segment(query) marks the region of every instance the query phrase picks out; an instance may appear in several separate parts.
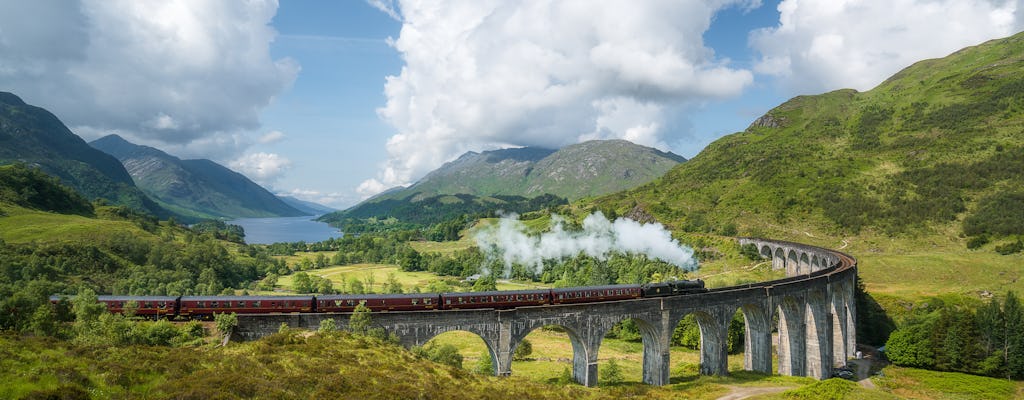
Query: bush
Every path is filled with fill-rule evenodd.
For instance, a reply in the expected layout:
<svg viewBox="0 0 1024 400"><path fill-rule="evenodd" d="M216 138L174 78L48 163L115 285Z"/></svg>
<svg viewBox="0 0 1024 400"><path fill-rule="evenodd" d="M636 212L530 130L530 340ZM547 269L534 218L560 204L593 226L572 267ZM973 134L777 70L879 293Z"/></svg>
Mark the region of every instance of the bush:
<svg viewBox="0 0 1024 400"><path fill-rule="evenodd" d="M337 327L336 323L334 319L329 318L327 319L321 320L318 329L318 333L324 334L325 333L329 333L337 331Z"/></svg>
<svg viewBox="0 0 1024 400"><path fill-rule="evenodd" d="M493 360L489 352L485 350L481 355L477 364L475 371L476 372L483 375L495 375L495 369Z"/></svg>
<svg viewBox="0 0 1024 400"><path fill-rule="evenodd" d="M604 384L611 385L620 384L623 380L622 371L615 359L611 359L605 367L601 372L601 377Z"/></svg>
<svg viewBox="0 0 1024 400"><path fill-rule="evenodd" d="M532 352L532 344L528 339L523 339L516 348L513 355L513 359L518 361L525 360Z"/></svg>
<svg viewBox="0 0 1024 400"><path fill-rule="evenodd" d="M427 359L438 363L447 365L456 368L462 368L463 357L455 346L450 344L445 344L438 346L432 342L422 347L414 347L411 351L418 357ZM489 353L486 358L490 359Z"/></svg>
<svg viewBox="0 0 1024 400"><path fill-rule="evenodd" d="M230 335L235 327L238 325L237 315L234 313L229 314L225 313L221 314L216 314L214 318L217 329L220 334L224 337L226 337Z"/></svg>
<svg viewBox="0 0 1024 400"><path fill-rule="evenodd" d="M989 243L990 239L988 235L982 234L982 235L970 238L967 242L966 247L971 250L979 249L986 244Z"/></svg>
<svg viewBox="0 0 1024 400"><path fill-rule="evenodd" d="M1008 255L1018 253L1024 250L1024 242L1018 239L1016 242L1009 243L998 246L996 246L994 250L998 253L1002 255Z"/></svg>

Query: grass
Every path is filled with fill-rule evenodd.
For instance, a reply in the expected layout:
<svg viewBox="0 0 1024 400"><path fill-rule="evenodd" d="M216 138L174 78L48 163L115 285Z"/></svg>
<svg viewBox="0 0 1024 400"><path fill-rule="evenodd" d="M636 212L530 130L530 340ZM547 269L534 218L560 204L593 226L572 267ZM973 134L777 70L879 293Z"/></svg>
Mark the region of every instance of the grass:
<svg viewBox="0 0 1024 400"><path fill-rule="evenodd" d="M459 279L451 277L441 277L431 272L423 271L412 272L402 271L397 265L385 264L352 264L354 265L337 266L305 271L307 274L319 276L330 280L336 288L354 278L361 280L366 288L376 293L382 293L389 275L394 274L395 278L403 287L407 291L414 287L419 287L422 291L429 283L449 279ZM548 287L542 284L531 282L509 281L501 281L497 283L498 290L519 290ZM280 277L277 285L286 291L292 291L294 274ZM300 258L312 253L303 253L302 255L298 254L293 258ZM375 282L372 286L367 284L369 277ZM469 288L461 289L455 286L454 290L469 290Z"/></svg>
<svg viewBox="0 0 1024 400"><path fill-rule="evenodd" d="M89 242L94 243L99 239L109 236L113 232L127 232L137 236L151 236L131 222L106 220L75 215L68 215L29 210L20 207L4 204L3 209L7 216L0 217L0 239L10 243L47 242Z"/></svg>
<svg viewBox="0 0 1024 400"><path fill-rule="evenodd" d="M914 399L1004 399L1024 397L1024 382L1017 382L994 378L970 375L952 372L940 372L909 368L890 366L882 370L884 377L877 377L872 380L885 390L903 398Z"/></svg>
<svg viewBox="0 0 1024 400"><path fill-rule="evenodd" d="M417 359L409 351L371 339L341 333L330 335L301 335L293 333L276 335L256 342L232 343L225 347L178 348L133 346L115 348L78 346L53 340L5 335L0 337L0 392L0 398L145 398L149 399L324 398L443 398L466 399L531 398L613 398L607 394L579 387L556 387L514 378L510 379L483 376Z"/></svg>

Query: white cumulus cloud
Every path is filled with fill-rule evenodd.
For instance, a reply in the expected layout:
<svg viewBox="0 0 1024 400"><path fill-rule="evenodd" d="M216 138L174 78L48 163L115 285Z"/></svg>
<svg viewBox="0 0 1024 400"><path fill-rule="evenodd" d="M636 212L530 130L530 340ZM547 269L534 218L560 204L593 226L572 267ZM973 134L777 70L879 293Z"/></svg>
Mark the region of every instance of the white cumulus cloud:
<svg viewBox="0 0 1024 400"><path fill-rule="evenodd" d="M406 183L466 151L509 146L559 147L585 139L624 138L646 145L664 147L670 133L663 128L666 111L689 104L735 96L754 81L752 72L732 67L703 44L702 37L717 10L732 6L755 7L759 1L704 1L700 0L604 1L597 4L586 0L480 1L474 0L438 3L400 2L393 16L400 16L403 23L400 36L391 42L406 62L399 76L388 76L385 91L387 102L377 113L398 131L387 143L389 158L379 175L359 187L364 195ZM386 12L393 2L370 1Z"/></svg>
<svg viewBox="0 0 1024 400"><path fill-rule="evenodd" d="M1017 0L905 0L879 1L845 0L816 1L784 0L779 5L780 21L778 26L753 32L750 37L751 46L762 54L756 68L757 72L777 76L788 89L799 92L814 93L842 88L869 90L901 69L919 60L945 56L961 48L1012 34L1024 27L1022 9L1024 2Z"/></svg>
<svg viewBox="0 0 1024 400"><path fill-rule="evenodd" d="M266 133L257 139L258 143L263 144L270 144L278 142L284 139L286 136L283 132L275 130Z"/></svg>
<svg viewBox="0 0 1024 400"><path fill-rule="evenodd" d="M229 163L230 168L243 174L262 185L269 185L278 179L291 165L291 160L274 153L257 152L247 154Z"/></svg>
<svg viewBox="0 0 1024 400"><path fill-rule="evenodd" d="M269 25L277 9L277 1L180 0L34 0L23 2L0 2L0 88L14 92L30 103L49 109L77 131L100 134L117 132L144 140L181 146L213 135L257 129L259 125L258 115L274 97L292 84L299 70L298 64L289 58L272 59L269 49L276 33Z"/></svg>

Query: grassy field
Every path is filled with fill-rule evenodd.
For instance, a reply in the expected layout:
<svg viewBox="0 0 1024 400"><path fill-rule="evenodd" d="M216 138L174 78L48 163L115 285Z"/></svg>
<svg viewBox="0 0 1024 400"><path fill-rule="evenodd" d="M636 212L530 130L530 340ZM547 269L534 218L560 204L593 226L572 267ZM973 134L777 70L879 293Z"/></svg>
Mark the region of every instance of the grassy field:
<svg viewBox="0 0 1024 400"><path fill-rule="evenodd" d="M7 215L0 219L0 239L10 243L43 242L95 242L99 239L107 237L113 232L125 232L138 236L152 236L131 222L106 220L73 215L57 214L30 210L14 206L4 205L3 210Z"/></svg>
<svg viewBox="0 0 1024 400"><path fill-rule="evenodd" d="M948 372L937 372L918 369L889 366L882 370L884 377L877 377L872 380L883 389L902 398L915 399L996 399L1024 398L1024 382L1017 382L1001 379Z"/></svg>
<svg viewBox="0 0 1024 400"><path fill-rule="evenodd" d="M446 280L457 280L458 278L449 277L445 278L426 271L410 272L402 271L397 265L379 264L355 264L343 266L334 266L320 269L304 271L309 274L319 276L331 280L335 287L340 287L343 282L347 282L353 278L361 280L366 288L380 294L389 276L393 274L395 278L403 287L407 291L416 286L422 290L431 282ZM531 282L507 281L501 281L497 283L498 290L517 290L549 287L542 284ZM280 277L277 286L286 291L292 291L294 274ZM297 255L291 258L301 259L304 255ZM368 285L369 280L373 280L373 285Z"/></svg>

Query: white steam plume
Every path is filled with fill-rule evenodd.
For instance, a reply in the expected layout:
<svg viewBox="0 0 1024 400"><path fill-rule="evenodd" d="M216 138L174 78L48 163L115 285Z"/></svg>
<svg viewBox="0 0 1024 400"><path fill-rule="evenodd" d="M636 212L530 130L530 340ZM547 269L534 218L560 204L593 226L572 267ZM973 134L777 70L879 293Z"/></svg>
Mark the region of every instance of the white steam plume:
<svg viewBox="0 0 1024 400"><path fill-rule="evenodd" d="M482 230L475 235L476 242L487 255L504 261L507 276L513 264L519 264L534 268L535 273L542 273L544 260L559 260L583 254L602 260L606 259L613 252L639 254L675 265L686 271L694 271L699 267L693 249L682 245L659 223L644 224L623 217L610 222L601 212L595 212L584 219L581 232L565 231L562 218L554 215L551 229L537 236L529 235L525 226L515 214L501 218L497 226Z"/></svg>

